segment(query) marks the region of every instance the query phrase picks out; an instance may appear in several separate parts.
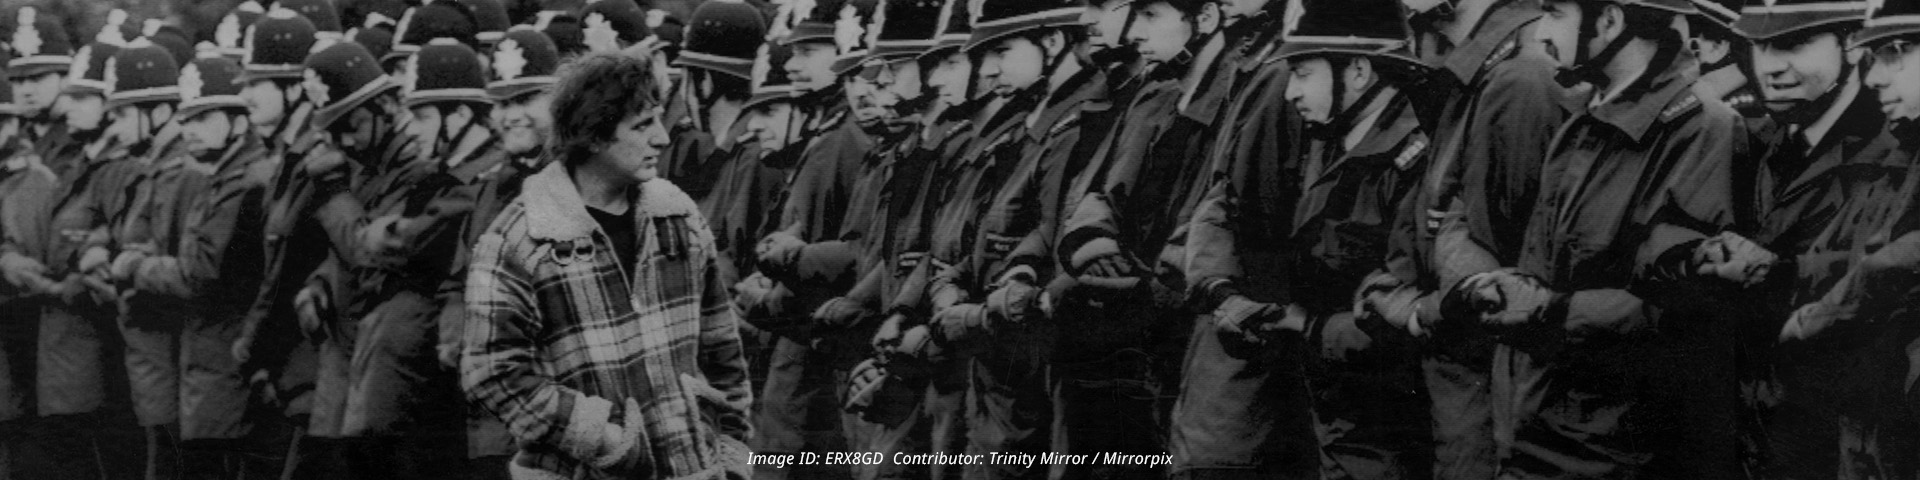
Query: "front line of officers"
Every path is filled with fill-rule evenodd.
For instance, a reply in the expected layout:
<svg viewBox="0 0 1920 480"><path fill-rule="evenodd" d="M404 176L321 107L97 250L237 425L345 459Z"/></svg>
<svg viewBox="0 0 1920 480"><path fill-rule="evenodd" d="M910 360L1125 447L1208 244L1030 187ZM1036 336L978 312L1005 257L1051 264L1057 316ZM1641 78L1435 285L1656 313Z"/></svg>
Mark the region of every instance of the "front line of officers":
<svg viewBox="0 0 1920 480"><path fill-rule="evenodd" d="M1 406L18 472L123 478L724 478L1917 478L1920 469L1920 398L1913 389L1920 223L1920 2L1641 0L1132 0L706 2L692 15L680 46L661 50L629 0L605 0L488 35L466 1L419 6L388 39L343 38L325 0L284 0L253 21L237 62L216 47L181 62L148 39L62 44L56 23L22 14L7 69L14 91L0 124L9 151L0 196L8 325L35 324L31 342L6 344L14 404ZM635 168L659 173L630 199L641 225L546 209L582 200L545 193L601 147L563 139L648 134L670 125ZM1170 453L1172 467L894 464L894 453ZM746 465L746 450L761 453L881 451L880 465ZM578 80L627 61L666 65L682 73L639 68L617 88ZM566 55L553 19L575 17L587 54ZM633 272L634 291L579 288ZM558 273L564 288L525 279L527 264ZM101 453L144 452L145 462L103 462Z"/></svg>

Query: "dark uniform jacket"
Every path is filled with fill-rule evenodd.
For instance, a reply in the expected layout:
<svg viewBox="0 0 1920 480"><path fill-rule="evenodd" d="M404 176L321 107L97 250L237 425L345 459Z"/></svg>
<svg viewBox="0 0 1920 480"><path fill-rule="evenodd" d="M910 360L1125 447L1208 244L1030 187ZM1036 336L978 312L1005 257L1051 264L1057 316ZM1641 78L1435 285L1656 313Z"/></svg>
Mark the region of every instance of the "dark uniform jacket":
<svg viewBox="0 0 1920 480"><path fill-rule="evenodd" d="M306 160L313 155L337 155L331 148L322 145L324 132L308 128L303 113L295 112L300 118L291 119L276 136L268 139L268 161L278 167L269 182L264 231L264 279L247 314L242 335L252 345L249 361L242 371L251 372L264 369L273 377L278 399L287 415L301 415L311 411L311 397L317 366L314 348L308 344L298 326L293 300L308 278L330 255L332 237L312 214L337 191L321 189L324 184L341 181L344 174L341 170L321 170L310 167Z"/></svg>
<svg viewBox="0 0 1920 480"><path fill-rule="evenodd" d="M243 317L252 305L253 293L262 280L266 188L276 167L266 155L262 141L249 132L210 164L183 157L177 158L206 173L189 182L168 181L163 174L154 181L156 188L142 210L148 225L162 226L151 219L175 211L182 217L172 233L153 236L160 250L140 263L130 282L136 296L166 297L193 307L180 337L186 368L181 369L182 396L192 400L182 402L182 436L191 439L234 439L249 433L244 418L250 393L239 377L239 369L229 352L242 327Z"/></svg>
<svg viewBox="0 0 1920 480"><path fill-rule="evenodd" d="M1668 51L1656 57L1655 68L1619 97L1578 111L1557 133L1542 169L1540 195L1527 226L1517 271L1538 277L1558 294L1539 320L1499 337L1510 348L1495 358L1495 405L1515 405L1512 412L1495 412L1496 424L1512 413L1513 445L1502 466L1503 474L1527 478L1588 478L1655 473L1654 466L1691 461L1662 456L1676 451L1672 406L1661 404L1674 393L1659 386L1662 372L1690 318L1700 318L1696 284L1703 281L1688 272L1693 247L1704 237L1734 224L1731 165L1746 152L1743 120L1726 105L1702 102L1690 92L1696 67L1689 57Z"/></svg>

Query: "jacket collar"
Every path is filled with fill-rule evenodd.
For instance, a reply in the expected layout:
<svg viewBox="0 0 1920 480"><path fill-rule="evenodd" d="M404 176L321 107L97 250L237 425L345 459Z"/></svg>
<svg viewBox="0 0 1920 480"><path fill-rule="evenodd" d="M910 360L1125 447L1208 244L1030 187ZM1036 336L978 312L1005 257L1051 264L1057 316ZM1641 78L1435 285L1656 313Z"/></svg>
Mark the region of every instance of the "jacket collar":
<svg viewBox="0 0 1920 480"><path fill-rule="evenodd" d="M1837 122L1809 152L1794 152L1776 153L1772 158L1799 158L1806 163L1788 185L1787 192L1796 192L1832 172L1854 162L1856 157L1865 157L1850 147L1875 140L1883 133L1884 115L1879 108L1877 97L1863 90L1845 108L1840 117L1842 121ZM1786 141L1775 141L1776 148L1793 148L1806 144ZM1781 135L1800 136L1803 132L1789 132L1782 128ZM1858 158L1863 163L1872 163L1882 158Z"/></svg>
<svg viewBox="0 0 1920 480"><path fill-rule="evenodd" d="M219 178L238 176L246 172L251 161L259 156L259 152L263 150L262 141L256 134L249 132L241 135L237 140L237 144L229 147L214 165Z"/></svg>
<svg viewBox="0 0 1920 480"><path fill-rule="evenodd" d="M1107 96L1105 74L1096 68L1085 68L1062 84L1061 90L1068 93L1062 97L1055 97L1040 111L1028 131L1029 136L1036 139L1046 138L1059 122L1086 109L1102 105Z"/></svg>
<svg viewBox="0 0 1920 480"><path fill-rule="evenodd" d="M1690 55L1678 53L1649 81L1629 88L1618 97L1604 104L1590 108L1586 113L1599 121L1613 126L1629 136L1635 142L1640 142L1655 123L1660 123L1699 104L1698 98L1692 95L1691 88L1695 78L1695 63ZM1593 95L1605 94L1597 91Z"/></svg>
<svg viewBox="0 0 1920 480"><path fill-rule="evenodd" d="M1454 74L1462 84L1471 85L1486 67L1511 55L1510 49L1519 48L1519 42L1523 40L1514 38L1521 28L1531 24L1539 15L1536 1L1524 0L1511 0L1490 9L1485 15L1468 40L1444 57L1442 66Z"/></svg>
<svg viewBox="0 0 1920 480"><path fill-rule="evenodd" d="M530 235L538 240L549 241L571 240L589 236L598 229L598 224L590 215L584 202L562 162L553 162L526 180L520 198L524 203ZM657 178L636 186L639 190L636 203L631 210L638 219L694 215L698 207L677 187L665 180Z"/></svg>
<svg viewBox="0 0 1920 480"><path fill-rule="evenodd" d="M1400 164L1415 157L1428 146L1423 134L1419 134L1420 120L1404 93L1399 93L1389 98L1383 98L1379 101L1391 102L1381 111L1377 121L1366 127L1370 130L1352 150L1345 153L1324 168L1324 172L1334 172L1344 165L1357 159L1372 158L1391 153L1395 155L1393 168L1402 168Z"/></svg>

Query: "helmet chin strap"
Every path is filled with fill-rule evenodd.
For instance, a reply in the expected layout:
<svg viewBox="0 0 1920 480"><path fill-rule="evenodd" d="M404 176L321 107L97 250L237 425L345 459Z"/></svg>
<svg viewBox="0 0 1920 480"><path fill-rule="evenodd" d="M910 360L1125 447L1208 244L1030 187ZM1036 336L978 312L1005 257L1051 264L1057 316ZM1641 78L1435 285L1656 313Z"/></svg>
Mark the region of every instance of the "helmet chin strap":
<svg viewBox="0 0 1920 480"><path fill-rule="evenodd" d="M436 141L446 146L449 149L442 155L451 155L457 147L457 142L464 140L465 136L471 132L478 122L470 120L458 131L448 136L445 122L451 110L458 108L452 107L441 112L441 116L442 122L441 127L436 134ZM441 159L443 162L449 159Z"/></svg>
<svg viewBox="0 0 1920 480"><path fill-rule="evenodd" d="M1375 81L1355 101L1341 109L1326 122L1307 122L1302 132L1310 138L1331 141L1339 138L1349 132L1361 113L1384 91L1385 82ZM1347 86L1343 77L1338 71L1345 69L1340 67L1332 77L1332 97L1336 103L1347 93Z"/></svg>
<svg viewBox="0 0 1920 480"><path fill-rule="evenodd" d="M1604 90L1611 82L1604 70L1613 57L1631 41L1631 37L1624 32L1611 41L1598 52L1588 52L1588 39L1598 36L1597 27L1598 15L1586 15L1580 27L1579 37L1576 41L1575 65L1569 68L1560 68L1555 75L1554 80L1564 88L1572 88L1582 83L1591 83L1599 90Z"/></svg>
<svg viewBox="0 0 1920 480"><path fill-rule="evenodd" d="M1853 81L1855 66L1843 60L1840 72L1836 80L1829 88L1816 98L1808 100L1794 100L1768 101L1770 116L1784 124L1802 126L1812 123L1825 113L1834 104L1849 82ZM1779 104L1781 108L1772 108Z"/></svg>

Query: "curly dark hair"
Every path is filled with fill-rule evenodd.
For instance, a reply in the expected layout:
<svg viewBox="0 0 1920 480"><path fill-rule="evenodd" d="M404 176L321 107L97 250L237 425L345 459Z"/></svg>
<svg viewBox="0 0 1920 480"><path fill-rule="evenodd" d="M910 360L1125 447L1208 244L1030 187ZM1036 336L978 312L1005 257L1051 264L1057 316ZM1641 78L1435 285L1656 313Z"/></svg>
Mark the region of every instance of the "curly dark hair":
<svg viewBox="0 0 1920 480"><path fill-rule="evenodd" d="M577 165L592 157L594 147L613 138L618 123L632 113L648 110L661 103L651 60L619 52L597 52L583 55L562 66L555 85L550 110L554 120L552 153L567 165Z"/></svg>

